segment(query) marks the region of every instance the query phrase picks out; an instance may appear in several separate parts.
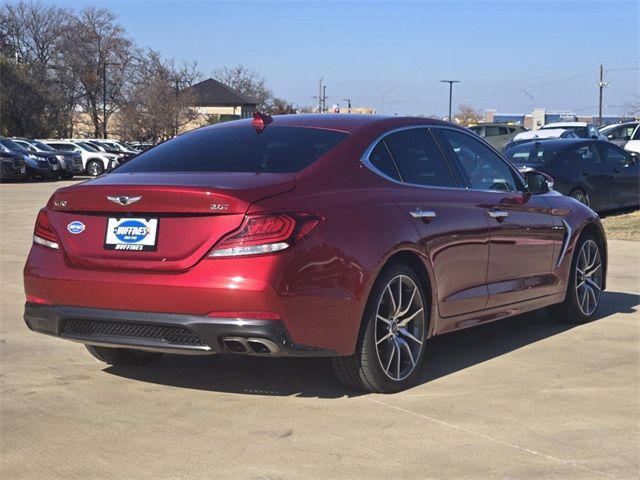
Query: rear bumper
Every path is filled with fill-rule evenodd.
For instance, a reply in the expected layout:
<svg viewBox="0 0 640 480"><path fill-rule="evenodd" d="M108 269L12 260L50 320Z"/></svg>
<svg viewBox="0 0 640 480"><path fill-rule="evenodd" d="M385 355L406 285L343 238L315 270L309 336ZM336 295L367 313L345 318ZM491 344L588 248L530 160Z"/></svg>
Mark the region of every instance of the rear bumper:
<svg viewBox="0 0 640 480"><path fill-rule="evenodd" d="M267 356L335 356L337 352L300 345L293 343L282 321L278 320L262 320L235 318L216 318L204 316L166 313L139 312L26 303L24 317L27 326L34 331L85 344L184 354L203 354L230 353Z"/></svg>

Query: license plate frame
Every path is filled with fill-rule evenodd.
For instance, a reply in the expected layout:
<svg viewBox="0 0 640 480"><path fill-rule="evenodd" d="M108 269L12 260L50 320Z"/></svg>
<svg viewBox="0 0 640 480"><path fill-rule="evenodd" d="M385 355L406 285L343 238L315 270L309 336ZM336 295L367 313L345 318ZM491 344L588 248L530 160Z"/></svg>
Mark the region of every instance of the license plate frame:
<svg viewBox="0 0 640 480"><path fill-rule="evenodd" d="M104 249L110 250L140 252L147 251L156 251L159 227L159 219L153 217L149 218L137 217L107 217L106 230L104 240Z"/></svg>

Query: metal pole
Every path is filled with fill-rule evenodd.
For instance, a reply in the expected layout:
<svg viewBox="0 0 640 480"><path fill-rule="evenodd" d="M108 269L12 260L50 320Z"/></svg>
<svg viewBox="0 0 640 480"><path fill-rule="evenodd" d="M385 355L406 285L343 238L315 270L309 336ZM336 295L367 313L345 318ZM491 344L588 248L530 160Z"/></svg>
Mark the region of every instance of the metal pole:
<svg viewBox="0 0 640 480"><path fill-rule="evenodd" d="M107 140L107 128L106 105L106 58L103 64L103 122L103 138Z"/></svg>
<svg viewBox="0 0 640 480"><path fill-rule="evenodd" d="M346 101L348 106L348 112L350 115L351 111L351 99L343 99L343 101Z"/></svg>
<svg viewBox="0 0 640 480"><path fill-rule="evenodd" d="M325 85L323 86L322 101L322 113L326 113L327 109L326 108L326 90L327 86Z"/></svg>
<svg viewBox="0 0 640 480"><path fill-rule="evenodd" d="M323 82L323 78L321 78L319 82L318 107L318 113L322 113L322 101L323 85L322 87Z"/></svg>
<svg viewBox="0 0 640 480"><path fill-rule="evenodd" d="M456 83L460 83L460 81L456 80L440 80L441 83L448 83L450 88L449 89L449 110L448 121L451 122L452 120L452 92L453 84Z"/></svg>

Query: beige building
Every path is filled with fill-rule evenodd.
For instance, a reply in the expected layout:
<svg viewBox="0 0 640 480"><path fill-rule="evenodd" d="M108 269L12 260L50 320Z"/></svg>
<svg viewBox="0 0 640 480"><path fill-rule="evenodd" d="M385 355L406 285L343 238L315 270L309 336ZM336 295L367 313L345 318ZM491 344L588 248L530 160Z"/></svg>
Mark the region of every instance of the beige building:
<svg viewBox="0 0 640 480"><path fill-rule="evenodd" d="M201 117L200 120L205 120L205 123L211 123L215 121L245 118L251 117L256 110L256 102L233 89L216 80L210 78L190 87L187 91L194 97L193 107Z"/></svg>

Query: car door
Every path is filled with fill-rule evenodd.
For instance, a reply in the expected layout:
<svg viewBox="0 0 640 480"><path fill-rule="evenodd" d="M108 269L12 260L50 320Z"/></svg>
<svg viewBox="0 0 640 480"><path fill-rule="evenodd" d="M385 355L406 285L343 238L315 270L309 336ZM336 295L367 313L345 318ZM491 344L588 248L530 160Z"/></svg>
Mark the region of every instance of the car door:
<svg viewBox="0 0 640 480"><path fill-rule="evenodd" d="M611 184L609 200L609 208L617 208L629 206L635 206L640 204L640 165L632 155L624 150L606 142L598 142L598 147L601 155L611 173Z"/></svg>
<svg viewBox="0 0 640 480"><path fill-rule="evenodd" d="M596 211L610 208L612 195L611 190L612 171L603 161L598 151L595 141L585 141L572 145L561 153L561 161L558 167L557 174L565 185L563 189L558 189L562 193L569 195L580 189L587 194L589 206Z"/></svg>
<svg viewBox="0 0 640 480"><path fill-rule="evenodd" d="M391 133L379 141L368 157L370 164L383 175L394 181L396 185L388 190L401 212L417 229L421 250L429 259L435 279L435 291L440 316L449 317L484 309L487 301L486 274L489 253L488 238L488 222L485 214L476 206L480 199L477 195L466 191L442 153L428 128L404 128Z"/></svg>
<svg viewBox="0 0 640 480"><path fill-rule="evenodd" d="M487 308L502 306L550 294L557 279L553 271L554 250L561 242L563 233L554 222L549 206L543 195L524 194L524 185L520 176L506 161L480 142L465 132L448 128L437 128L438 133L449 155L458 166L464 177L469 189L469 194L473 194L477 202L476 209L489 221L489 259L487 273L488 302Z"/></svg>

